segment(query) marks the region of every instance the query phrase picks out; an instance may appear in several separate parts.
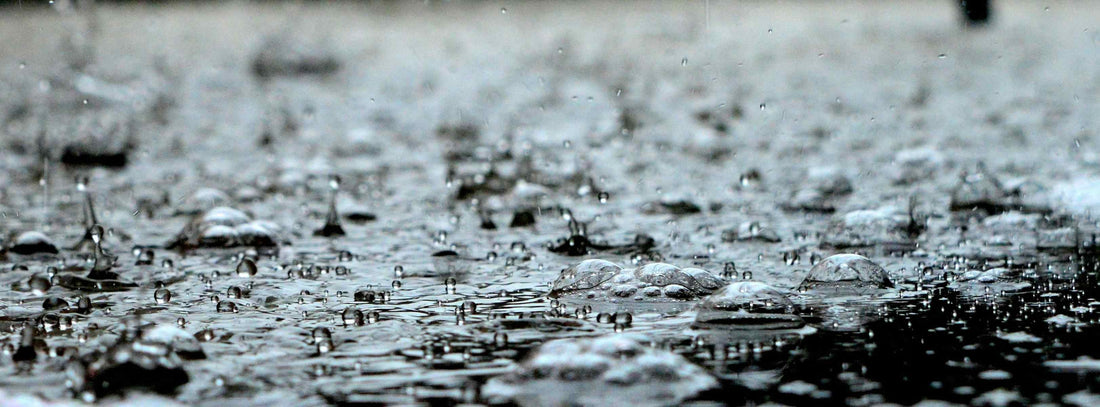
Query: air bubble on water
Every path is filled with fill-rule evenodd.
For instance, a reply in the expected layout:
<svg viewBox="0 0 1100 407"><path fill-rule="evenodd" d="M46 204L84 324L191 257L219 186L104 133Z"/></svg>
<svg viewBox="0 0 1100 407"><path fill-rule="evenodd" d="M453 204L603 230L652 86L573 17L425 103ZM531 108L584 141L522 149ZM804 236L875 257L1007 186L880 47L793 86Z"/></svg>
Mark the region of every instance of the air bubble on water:
<svg viewBox="0 0 1100 407"><path fill-rule="evenodd" d="M742 329L785 329L798 328L804 325L801 318L793 314L794 304L784 293L765 283L754 281L739 281L731 284L719 290L699 303L697 307L696 325L708 326L719 325L729 328Z"/></svg>
<svg viewBox="0 0 1100 407"><path fill-rule="evenodd" d="M220 313L238 313L238 308L235 302L224 300L218 302L216 307L216 311Z"/></svg>
<svg viewBox="0 0 1100 407"><path fill-rule="evenodd" d="M365 324L365 318L363 312L358 309L354 307L349 306L343 311L342 316L342 320L345 326L361 326Z"/></svg>
<svg viewBox="0 0 1100 407"><path fill-rule="evenodd" d="M511 373L491 379L482 389L483 397L516 401L522 400L533 405L569 405L583 399L599 405L617 405L628 399L630 404L645 405L676 405L702 391L718 387L718 381L700 367L673 353L647 346L651 339L640 335L614 334L588 339L558 339L545 343ZM625 392L608 393L607 388L625 389ZM570 389L567 391L547 391L547 389Z"/></svg>
<svg viewBox="0 0 1100 407"><path fill-rule="evenodd" d="M837 254L824 259L812 268L799 287L800 291L814 291L827 294L852 294L879 289L892 288L893 284L885 270L880 266L867 258L856 254Z"/></svg>
<svg viewBox="0 0 1100 407"><path fill-rule="evenodd" d="M723 271L721 276L726 279L732 279L737 277L737 273L736 266L734 262L730 261L725 263L723 267Z"/></svg>
<svg viewBox="0 0 1100 407"><path fill-rule="evenodd" d="M138 249L137 259L135 261L135 265L152 265L155 259L155 254L153 250L146 248L148 249Z"/></svg>
<svg viewBox="0 0 1100 407"><path fill-rule="evenodd" d="M166 304L170 302L172 295L170 291L166 288L160 288L154 291L154 299L157 304Z"/></svg>
<svg viewBox="0 0 1100 407"><path fill-rule="evenodd" d="M250 277L255 276L258 272L258 268L254 260L250 259L252 258L245 257L237 264L236 268L236 272L239 277Z"/></svg>
<svg viewBox="0 0 1100 407"><path fill-rule="evenodd" d="M619 311L614 314L613 318L613 322L617 325L628 326L632 325L633 321L633 316L631 313L624 311Z"/></svg>
<svg viewBox="0 0 1100 407"><path fill-rule="evenodd" d="M227 288L226 296L231 299L241 299L243 296L243 290L238 286L231 286Z"/></svg>
<svg viewBox="0 0 1100 407"><path fill-rule="evenodd" d="M38 273L32 275L28 281L28 286L30 287L33 294L39 296L45 295L47 291L51 288L52 284L49 278Z"/></svg>

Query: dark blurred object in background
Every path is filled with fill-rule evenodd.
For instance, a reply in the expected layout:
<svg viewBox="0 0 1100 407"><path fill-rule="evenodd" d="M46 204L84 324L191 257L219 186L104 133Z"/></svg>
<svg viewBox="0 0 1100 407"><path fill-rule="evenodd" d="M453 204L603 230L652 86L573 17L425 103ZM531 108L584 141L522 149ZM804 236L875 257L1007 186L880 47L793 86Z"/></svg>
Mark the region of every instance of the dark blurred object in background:
<svg viewBox="0 0 1100 407"><path fill-rule="evenodd" d="M960 0L960 5L963 14L965 24L970 25L982 25L988 23L991 15L991 0Z"/></svg>

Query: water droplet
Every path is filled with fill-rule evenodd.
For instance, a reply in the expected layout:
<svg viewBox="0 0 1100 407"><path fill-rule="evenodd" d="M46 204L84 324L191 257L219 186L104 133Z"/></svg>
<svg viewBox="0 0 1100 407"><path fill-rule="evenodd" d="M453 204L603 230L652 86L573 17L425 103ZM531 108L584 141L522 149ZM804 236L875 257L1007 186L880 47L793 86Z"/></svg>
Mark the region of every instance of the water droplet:
<svg viewBox="0 0 1100 407"><path fill-rule="evenodd" d="M339 176L334 174L329 177L330 196L329 197L329 205L325 223L322 227L314 232L315 236L333 237L334 236L343 236L346 234L341 224L339 214L336 207L337 196L340 189L341 180Z"/></svg>

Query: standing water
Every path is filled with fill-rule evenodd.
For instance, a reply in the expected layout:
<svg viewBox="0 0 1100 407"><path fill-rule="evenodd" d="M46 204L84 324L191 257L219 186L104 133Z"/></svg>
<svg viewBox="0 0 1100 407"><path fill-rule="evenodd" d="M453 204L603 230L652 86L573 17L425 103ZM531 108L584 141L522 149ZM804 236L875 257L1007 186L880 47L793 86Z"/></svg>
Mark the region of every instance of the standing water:
<svg viewBox="0 0 1100 407"><path fill-rule="evenodd" d="M615 3L125 4L57 1L0 5L0 235L0 405L118 403L202 405L454 404L579 405L859 405L936 403L979 405L1100 405L1100 125L1099 5L1087 2L845 2Z"/></svg>

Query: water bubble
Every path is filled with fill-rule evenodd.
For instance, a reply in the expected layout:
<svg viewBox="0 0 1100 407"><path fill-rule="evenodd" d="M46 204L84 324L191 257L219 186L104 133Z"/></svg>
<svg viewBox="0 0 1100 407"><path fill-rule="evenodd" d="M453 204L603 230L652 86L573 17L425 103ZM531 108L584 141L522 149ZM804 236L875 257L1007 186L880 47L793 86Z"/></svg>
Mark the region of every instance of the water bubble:
<svg viewBox="0 0 1100 407"><path fill-rule="evenodd" d="M156 304L166 304L170 302L172 295L170 291L166 288L160 288L154 291L154 297Z"/></svg>
<svg viewBox="0 0 1100 407"><path fill-rule="evenodd" d="M865 257L853 254L837 254L824 259L812 268L798 288L803 291L810 290L841 294L862 292L870 290L894 287L888 275L882 267Z"/></svg>
<svg viewBox="0 0 1100 407"><path fill-rule="evenodd" d="M620 311L615 313L613 318L613 322L618 325L629 326L633 323L633 317L631 313L623 311Z"/></svg>
<svg viewBox="0 0 1100 407"><path fill-rule="evenodd" d="M32 293L39 296L45 295L47 291L51 288L52 284L48 278L40 274L36 273L37 274L32 275L28 281L28 285L31 289Z"/></svg>
<svg viewBox="0 0 1100 407"><path fill-rule="evenodd" d="M217 312L222 313L237 313L238 309L237 304L231 301L225 300L223 301L219 301L216 308Z"/></svg>
<svg viewBox="0 0 1100 407"><path fill-rule="evenodd" d="M802 327L803 323L801 318L793 314L794 304L780 291L762 282L743 281L733 283L719 290L699 303L696 319L696 325L719 325L741 329L785 329Z"/></svg>
<svg viewBox="0 0 1100 407"><path fill-rule="evenodd" d="M144 249L140 250L135 261L135 265L152 265L154 261L155 257L155 252L151 249Z"/></svg>
<svg viewBox="0 0 1100 407"><path fill-rule="evenodd" d="M629 394L629 403L641 405L676 405L702 391L717 387L719 382L700 367L673 353L644 346L650 339L639 335L616 334L590 339L558 339L545 343L511 373L491 379L482 389L484 398L520 401L534 405L570 405L579 404L612 405L622 404L624 394ZM569 391L547 391L547 389L569 389ZM607 392L611 387L622 391Z"/></svg>
<svg viewBox="0 0 1100 407"><path fill-rule="evenodd" d="M27 231L16 236L8 250L9 252L22 255L49 254L58 254L59 250L52 240L43 233L36 231Z"/></svg>
<svg viewBox="0 0 1100 407"><path fill-rule="evenodd" d="M371 289L366 289L362 290L359 290L355 292L353 297L355 301L360 302L374 303L378 297L377 293Z"/></svg>
<svg viewBox="0 0 1100 407"><path fill-rule="evenodd" d="M722 278L729 279L736 278L737 272L735 263L731 261L732 262L726 262L723 267Z"/></svg>
<svg viewBox="0 0 1100 407"><path fill-rule="evenodd" d="M236 267L236 272L239 277L250 277L255 276L258 272L258 268L254 260L246 257L240 261Z"/></svg>
<svg viewBox="0 0 1100 407"><path fill-rule="evenodd" d="M364 315L361 311L356 308L352 307L348 307L343 311L342 315L342 319L345 326L361 326L365 324L365 320Z"/></svg>
<svg viewBox="0 0 1100 407"><path fill-rule="evenodd" d="M226 294L228 298L233 299L241 299L243 296L243 290L238 286L229 286L227 290Z"/></svg>

